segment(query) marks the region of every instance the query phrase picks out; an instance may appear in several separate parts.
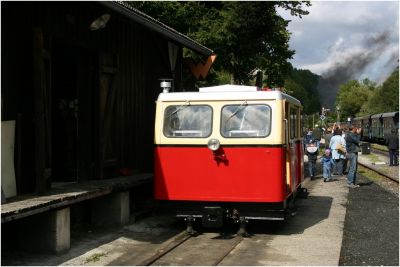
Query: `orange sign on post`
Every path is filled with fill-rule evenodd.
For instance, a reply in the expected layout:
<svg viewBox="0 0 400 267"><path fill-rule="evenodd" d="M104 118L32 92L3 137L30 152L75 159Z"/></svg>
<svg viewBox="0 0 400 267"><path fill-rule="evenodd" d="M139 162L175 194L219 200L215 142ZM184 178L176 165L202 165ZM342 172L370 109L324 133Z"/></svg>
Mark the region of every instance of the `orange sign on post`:
<svg viewBox="0 0 400 267"><path fill-rule="evenodd" d="M205 79L211 67L217 56L216 54L213 54L208 57L206 62L204 64L201 62L195 64L193 59L191 58L185 58L185 60L194 76L198 79L201 77L204 79Z"/></svg>

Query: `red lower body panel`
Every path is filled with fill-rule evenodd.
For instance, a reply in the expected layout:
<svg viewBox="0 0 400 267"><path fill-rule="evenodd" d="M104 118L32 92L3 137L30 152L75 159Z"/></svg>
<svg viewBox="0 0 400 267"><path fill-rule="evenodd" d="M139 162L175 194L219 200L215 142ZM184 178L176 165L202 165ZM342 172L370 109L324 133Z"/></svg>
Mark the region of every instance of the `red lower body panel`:
<svg viewBox="0 0 400 267"><path fill-rule="evenodd" d="M303 143L301 142L297 142L296 145L296 156L298 160L296 168L297 170L297 181L296 185L298 186L303 182L304 178L304 158L303 147Z"/></svg>
<svg viewBox="0 0 400 267"><path fill-rule="evenodd" d="M157 146L155 150L155 198L159 200L213 201L234 202L283 202L286 198L286 186L284 148L280 146L272 147L249 146L225 147L219 149L215 154L206 147L172 146Z"/></svg>

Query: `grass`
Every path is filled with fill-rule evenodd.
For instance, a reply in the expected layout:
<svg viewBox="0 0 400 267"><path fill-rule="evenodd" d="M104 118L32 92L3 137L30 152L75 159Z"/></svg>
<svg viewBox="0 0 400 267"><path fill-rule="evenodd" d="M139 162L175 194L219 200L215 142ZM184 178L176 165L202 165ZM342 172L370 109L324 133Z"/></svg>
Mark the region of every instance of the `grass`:
<svg viewBox="0 0 400 267"><path fill-rule="evenodd" d="M362 166L358 165L358 173L359 173L367 177L368 177L368 179L375 181L380 180L385 177L373 171Z"/></svg>
<svg viewBox="0 0 400 267"><path fill-rule="evenodd" d="M367 155L366 155L371 161L376 162L380 160L380 158L375 154L369 154Z"/></svg>
<svg viewBox="0 0 400 267"><path fill-rule="evenodd" d="M388 152L388 150L387 146L377 144L371 143L371 148L372 148Z"/></svg>
<svg viewBox="0 0 400 267"><path fill-rule="evenodd" d="M106 256L106 253L95 253L85 260L85 264L89 263L93 263L99 261L101 257Z"/></svg>

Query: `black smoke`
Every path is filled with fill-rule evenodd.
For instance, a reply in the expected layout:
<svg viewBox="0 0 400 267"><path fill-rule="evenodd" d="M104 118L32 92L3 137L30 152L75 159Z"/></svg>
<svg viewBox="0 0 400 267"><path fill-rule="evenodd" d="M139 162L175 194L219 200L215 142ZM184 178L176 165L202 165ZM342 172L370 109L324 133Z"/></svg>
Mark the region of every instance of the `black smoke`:
<svg viewBox="0 0 400 267"><path fill-rule="evenodd" d="M337 93L340 85L357 78L370 64L376 61L379 57L388 47L390 43L390 33L387 31L373 35L365 39L363 43L363 48L361 51L352 53L345 58L339 59L334 65L321 75L318 86L318 90L321 100L321 105L329 108L333 108Z"/></svg>

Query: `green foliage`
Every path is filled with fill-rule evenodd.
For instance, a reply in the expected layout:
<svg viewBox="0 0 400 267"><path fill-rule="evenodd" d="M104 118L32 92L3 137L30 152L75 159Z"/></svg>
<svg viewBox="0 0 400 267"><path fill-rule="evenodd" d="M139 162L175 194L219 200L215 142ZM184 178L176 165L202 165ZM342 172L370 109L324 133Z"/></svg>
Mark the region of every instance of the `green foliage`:
<svg viewBox="0 0 400 267"><path fill-rule="evenodd" d="M180 32L187 34L197 30L202 21L198 19L203 17L208 11L212 17L213 9L208 10L205 6L204 2L188 1L190 2L172 1L126 1L125 3L147 14Z"/></svg>
<svg viewBox="0 0 400 267"><path fill-rule="evenodd" d="M381 86L378 86L374 83L366 79L360 82L358 81L351 81L341 86L336 101L336 105L341 105L341 117L355 117L372 114L396 111L399 110L399 71L397 67Z"/></svg>
<svg viewBox="0 0 400 267"><path fill-rule="evenodd" d="M277 15L276 8L280 7L289 10L293 16L302 16L309 13L302 8L306 6L310 6L310 2L289 1L285 2L277 1L242 1L198 1L177 1L173 2L167 1L145 1L141 2L126 2L129 4L192 38L202 44L213 49L218 56L217 60L213 65L213 69L224 74L209 76L206 83L219 81L211 79L225 74L226 71L236 83L245 84L251 80L253 70L257 68L264 70L266 84L271 87L283 86L285 77L290 68L290 64L286 61L294 56L294 51L289 49L289 42L290 34L287 29L288 21ZM187 56L191 51L185 50ZM197 57L192 53L191 56Z"/></svg>
<svg viewBox="0 0 400 267"><path fill-rule="evenodd" d="M85 263L86 264L90 263L94 263L100 260L100 258L105 256L108 254L104 253L96 253L90 256L91 257L86 258Z"/></svg>
<svg viewBox="0 0 400 267"><path fill-rule="evenodd" d="M319 95L317 88L319 76L315 74L308 70L304 70L293 68L289 73L285 81L284 87L286 92L300 100L302 103L304 108L303 109L305 114L311 114L319 111L321 106L320 104Z"/></svg>
<svg viewBox="0 0 400 267"><path fill-rule="evenodd" d="M383 84L380 91L381 93L381 97L386 101L382 102L386 104L382 105L385 107L385 112L390 111L395 111L399 110L399 68L397 67Z"/></svg>
<svg viewBox="0 0 400 267"><path fill-rule="evenodd" d="M340 105L341 109L340 110L341 118L348 117L355 117L360 112L362 107L365 102L367 102L370 97L375 89L375 84L367 79L360 81L352 80L340 86L338 94L336 100L335 106Z"/></svg>
<svg viewBox="0 0 400 267"><path fill-rule="evenodd" d="M226 71L222 70L220 71L216 71L212 69L211 69L206 79L202 81L197 81L196 83L196 87L204 87L217 85L226 84L230 84L230 78L231 80L230 74Z"/></svg>
<svg viewBox="0 0 400 267"><path fill-rule="evenodd" d="M387 112L398 111L399 109L399 70L397 67L381 86L377 87L371 95L366 103L363 105L359 114L362 115L381 113Z"/></svg>

